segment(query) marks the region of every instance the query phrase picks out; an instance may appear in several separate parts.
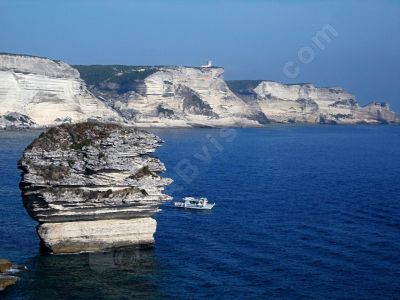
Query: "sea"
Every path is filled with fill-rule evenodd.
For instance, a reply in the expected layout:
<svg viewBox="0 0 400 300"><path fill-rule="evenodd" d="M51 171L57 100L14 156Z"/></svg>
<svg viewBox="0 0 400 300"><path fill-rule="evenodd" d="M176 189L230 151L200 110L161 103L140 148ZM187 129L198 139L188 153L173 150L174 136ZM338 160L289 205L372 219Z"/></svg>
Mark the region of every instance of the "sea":
<svg viewBox="0 0 400 300"><path fill-rule="evenodd" d="M13 287L0 293L0 299L353 299L400 299L400 126L317 126L275 125L263 128L223 129L151 129L165 141L155 154L163 161L167 169L164 175L175 180L165 191L177 200L185 196L197 196L206 197L217 205L210 211L193 211L174 208L172 202L165 203L155 217L158 222L154 249L142 250L117 249L110 253L68 255L41 255L34 222L27 214L22 203L19 187L20 173L16 166L24 149L41 132L37 131L0 131L0 257L27 266L28 270L19 273L20 281Z"/></svg>

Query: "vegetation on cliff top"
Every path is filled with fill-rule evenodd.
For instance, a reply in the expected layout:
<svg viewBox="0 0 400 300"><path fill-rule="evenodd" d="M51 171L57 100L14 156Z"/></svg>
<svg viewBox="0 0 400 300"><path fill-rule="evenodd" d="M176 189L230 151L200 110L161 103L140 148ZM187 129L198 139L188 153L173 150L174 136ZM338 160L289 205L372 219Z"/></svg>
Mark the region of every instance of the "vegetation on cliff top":
<svg viewBox="0 0 400 300"><path fill-rule="evenodd" d="M131 83L135 81L139 81L143 80L147 77L158 71L162 68L176 68L179 66L164 66L160 65L152 66L140 66L118 65L73 65L74 68L78 70L82 78L88 85L93 86L98 86L102 83L106 83L106 82L119 84L120 85L126 85ZM189 68L202 69L201 67L187 67ZM219 68L217 67L211 67L214 68Z"/></svg>
<svg viewBox="0 0 400 300"><path fill-rule="evenodd" d="M123 85L133 81L142 80L154 73L159 69L158 67L140 66L113 65L112 65L74 65L73 67L77 69L80 74L82 79L89 85L97 86L101 83L106 82L118 83L117 84Z"/></svg>
<svg viewBox="0 0 400 300"><path fill-rule="evenodd" d="M29 149L37 148L46 151L54 150L54 147L58 146L64 149L80 150L85 146L93 145L95 141L103 139L110 135L114 131L118 130L123 132L127 129L120 125L108 123L84 122L85 123L71 124L65 124L51 128L46 132L42 133L28 148Z"/></svg>
<svg viewBox="0 0 400 300"><path fill-rule="evenodd" d="M231 80L226 82L230 90L236 94L240 94L247 93L250 91L251 91L257 87L262 81L263 80Z"/></svg>
<svg viewBox="0 0 400 300"><path fill-rule="evenodd" d="M34 55L26 54L20 54L4 52L0 52L0 55L14 56L17 57L28 57L33 58L48 59L57 63L61 62L61 60L59 60L51 59L47 57Z"/></svg>

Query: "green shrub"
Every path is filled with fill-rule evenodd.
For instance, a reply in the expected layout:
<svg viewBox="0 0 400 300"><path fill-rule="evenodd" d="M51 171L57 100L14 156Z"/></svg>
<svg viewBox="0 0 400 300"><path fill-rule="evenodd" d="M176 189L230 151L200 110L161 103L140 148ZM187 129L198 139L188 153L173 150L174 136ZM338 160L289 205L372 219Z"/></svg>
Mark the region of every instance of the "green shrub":
<svg viewBox="0 0 400 300"><path fill-rule="evenodd" d="M14 117L9 115L7 115L3 117L5 118L5 119L11 122L14 122L18 120Z"/></svg>

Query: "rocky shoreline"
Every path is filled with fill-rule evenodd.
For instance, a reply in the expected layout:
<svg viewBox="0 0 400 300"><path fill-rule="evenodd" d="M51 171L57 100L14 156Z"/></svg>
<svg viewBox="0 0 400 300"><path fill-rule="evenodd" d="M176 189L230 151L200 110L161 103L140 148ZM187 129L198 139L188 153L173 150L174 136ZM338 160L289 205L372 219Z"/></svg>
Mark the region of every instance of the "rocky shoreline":
<svg viewBox="0 0 400 300"><path fill-rule="evenodd" d="M27 268L26 267L19 265L14 264L11 262L5 259L0 259L0 292L16 284L19 278L17 276L13 275L21 270L25 270Z"/></svg>
<svg viewBox="0 0 400 300"><path fill-rule="evenodd" d="M31 217L39 222L37 230L43 249L56 254L105 251L121 247L148 247L153 245L156 222L152 217L159 209L159 204L172 199L163 193L164 187L173 181L159 176L166 168L152 153L163 142L156 136L144 131L115 124L89 122L70 125L66 124L54 127L43 133L26 149L18 165L22 172L20 187L22 191L24 205Z"/></svg>

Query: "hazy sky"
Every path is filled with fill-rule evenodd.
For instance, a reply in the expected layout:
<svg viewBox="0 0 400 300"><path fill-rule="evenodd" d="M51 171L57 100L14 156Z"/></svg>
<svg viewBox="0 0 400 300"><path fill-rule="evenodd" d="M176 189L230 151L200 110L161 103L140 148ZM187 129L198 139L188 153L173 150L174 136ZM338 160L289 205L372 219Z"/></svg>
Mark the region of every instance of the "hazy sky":
<svg viewBox="0 0 400 300"><path fill-rule="evenodd" d="M60 59L72 64L193 65L200 65L210 58L217 65L225 67L226 79L269 79L288 83L311 82L318 86L340 86L355 94L362 104L375 100L389 102L396 111L400 112L400 0L359 1L255 0L203 0L199 1L185 0L145 0L141 1L123 0L70 0L66 1L0 0L0 52L24 53ZM322 40L318 47L312 37L326 25L331 25L330 42ZM294 78L288 77L283 70L288 65L291 75L299 74Z"/></svg>

